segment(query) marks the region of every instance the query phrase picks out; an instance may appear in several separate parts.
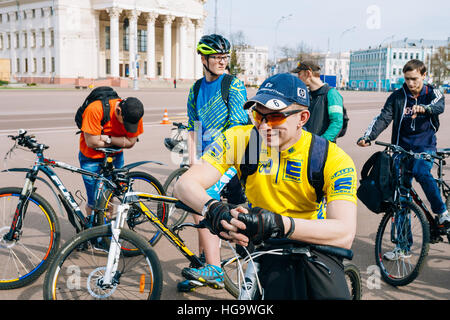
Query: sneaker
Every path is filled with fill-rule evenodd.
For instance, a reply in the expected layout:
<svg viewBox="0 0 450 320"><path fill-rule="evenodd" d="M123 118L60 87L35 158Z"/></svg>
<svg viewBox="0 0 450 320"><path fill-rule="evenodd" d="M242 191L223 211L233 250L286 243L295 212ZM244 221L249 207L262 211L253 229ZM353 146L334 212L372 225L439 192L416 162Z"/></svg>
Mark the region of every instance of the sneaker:
<svg viewBox="0 0 450 320"><path fill-rule="evenodd" d="M445 213L439 215L439 225L443 225L445 228L449 228L450 226L450 216L447 210Z"/></svg>
<svg viewBox="0 0 450 320"><path fill-rule="evenodd" d="M182 275L188 280L194 280L199 281L215 289L220 289L224 288L224 280L223 275L224 275L223 271L220 267L208 264L206 266L199 268L184 268L182 271Z"/></svg>
<svg viewBox="0 0 450 320"><path fill-rule="evenodd" d="M393 251L384 253L383 257L387 260L391 261L395 261L401 259L406 259L411 258L411 254L410 251L406 250L403 250L399 248L395 248Z"/></svg>
<svg viewBox="0 0 450 320"><path fill-rule="evenodd" d="M183 281L182 281L177 284L177 288L179 292L190 292L195 290L196 288L205 286L206 284L196 280L185 280Z"/></svg>

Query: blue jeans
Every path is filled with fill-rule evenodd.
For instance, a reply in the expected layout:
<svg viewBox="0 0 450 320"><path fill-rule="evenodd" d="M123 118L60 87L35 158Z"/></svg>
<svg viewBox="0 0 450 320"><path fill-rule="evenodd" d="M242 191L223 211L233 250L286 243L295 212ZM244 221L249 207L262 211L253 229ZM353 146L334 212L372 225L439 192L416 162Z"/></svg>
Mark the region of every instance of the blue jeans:
<svg viewBox="0 0 450 320"><path fill-rule="evenodd" d="M406 173L404 177L404 181L407 185L411 185L413 177L420 184L425 194L425 195L431 206L432 211L436 214L440 214L444 213L447 209L445 203L443 202L439 188L435 179L431 173L431 170L433 166L433 162L420 159L414 159L410 162L408 167L412 173ZM398 172L399 168L399 162L402 156L397 156L394 160L395 171ZM435 155L435 151L425 151L426 153Z"/></svg>
<svg viewBox="0 0 450 320"><path fill-rule="evenodd" d="M412 172L404 172L403 179L403 183L407 186L411 186L413 177L420 184L431 206L433 213L440 214L447 210L446 206L442 199L441 194L436 181L432 175L431 170L433 166L433 162L420 159L411 159L407 166L408 171ZM398 214L396 217L395 222L397 237L399 243L396 245L403 249L409 250L413 243L413 239L411 231L411 217L405 214ZM398 177L400 162L405 156L401 155L394 158L394 167L395 173ZM435 151L424 151L429 154L435 154Z"/></svg>
<svg viewBox="0 0 450 320"><path fill-rule="evenodd" d="M95 196L97 181L95 178L89 176L83 175L83 180L85 185L87 197L87 203L89 207L93 208L95 204ZM79 157L80 167L85 170L97 173L99 173L101 168L100 169L103 159L92 159L85 156L79 151ZM123 152L121 152L114 156L113 164L115 168L120 168L124 166L124 161Z"/></svg>

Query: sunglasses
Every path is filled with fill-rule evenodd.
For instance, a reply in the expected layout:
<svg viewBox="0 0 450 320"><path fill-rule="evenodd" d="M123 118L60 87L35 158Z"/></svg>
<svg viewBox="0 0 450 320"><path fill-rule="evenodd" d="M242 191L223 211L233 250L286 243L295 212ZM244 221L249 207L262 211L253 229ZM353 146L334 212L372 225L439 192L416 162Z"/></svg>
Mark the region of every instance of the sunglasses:
<svg viewBox="0 0 450 320"><path fill-rule="evenodd" d="M265 119L267 124L268 125L272 127L280 125L284 123L289 116L294 114L299 113L306 110L294 110L283 112L273 112L264 114L254 108L252 108L252 112L253 118L258 125L260 125Z"/></svg>

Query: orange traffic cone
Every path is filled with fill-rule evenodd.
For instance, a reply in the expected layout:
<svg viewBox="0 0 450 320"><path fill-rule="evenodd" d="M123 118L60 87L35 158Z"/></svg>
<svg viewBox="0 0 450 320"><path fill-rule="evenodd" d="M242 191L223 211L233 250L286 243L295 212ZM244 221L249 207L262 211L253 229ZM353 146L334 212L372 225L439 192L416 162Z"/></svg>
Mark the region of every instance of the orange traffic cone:
<svg viewBox="0 0 450 320"><path fill-rule="evenodd" d="M163 120L159 123L162 124L171 124L171 122L169 121L167 109L166 108L163 116Z"/></svg>

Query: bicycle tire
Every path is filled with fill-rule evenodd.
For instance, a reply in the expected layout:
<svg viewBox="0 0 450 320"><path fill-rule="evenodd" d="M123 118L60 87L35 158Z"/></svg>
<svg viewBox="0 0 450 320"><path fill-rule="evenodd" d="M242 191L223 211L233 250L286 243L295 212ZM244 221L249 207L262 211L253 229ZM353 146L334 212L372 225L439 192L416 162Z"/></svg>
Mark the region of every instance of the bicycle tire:
<svg viewBox="0 0 450 320"><path fill-rule="evenodd" d="M56 253L59 247L60 239L60 227L58 219L51 205L41 196L33 191L29 197L26 207L26 213L22 228L22 232L18 241L8 241L4 239L4 235L9 231L22 189L15 187L7 187L5 188L0 188L0 221L5 223L5 225L0 225L0 263L3 265L0 268L0 290L19 288L30 284L39 278L41 274L45 272ZM16 201L11 201L12 196L18 199ZM11 262L11 266L8 266L7 262Z"/></svg>
<svg viewBox="0 0 450 320"><path fill-rule="evenodd" d="M102 225L81 232L64 244L50 266L45 278L43 288L43 296L45 300L57 300L61 299L68 300L74 299L78 300L82 297L90 299L118 299L125 300L129 293L133 295L129 298L139 298L149 300L157 300L161 298L163 275L159 259L147 240L140 235L128 229L121 229L119 240L130 242L139 250L141 254L131 257L125 257L122 250L119 260L119 277L117 283L108 288L101 288L101 271L105 269L108 256L108 248L103 248L97 243L98 239L110 238L112 234L111 225ZM137 271L130 270L137 267ZM138 287L139 292L135 291Z"/></svg>
<svg viewBox="0 0 450 320"><path fill-rule="evenodd" d="M408 284L416 279L424 263L429 250L430 232L429 224L424 214L417 205L411 202L403 202L401 206L401 212L388 211L383 217L377 231L375 243L375 257L377 265L379 266L382 277L385 282L393 286L403 286ZM384 255L387 251L396 249L396 244L392 242L391 238L395 233L393 224L395 223L396 215L404 214L404 212L412 212L418 220L409 230L414 229L411 234L413 241L414 248L411 248L410 253L411 257L401 258L394 260L388 260ZM418 236L422 237L419 245L415 245ZM407 241L404 235L400 235L400 241ZM404 223L399 229L406 230ZM416 265L411 264L414 260ZM389 230L388 223L391 223Z"/></svg>
<svg viewBox="0 0 450 320"><path fill-rule="evenodd" d="M344 271L346 279L350 282L348 283L349 287L349 290L351 298L351 300L361 300L362 296L362 282L359 268L355 265L350 263L346 263L345 265L344 263Z"/></svg>
<svg viewBox="0 0 450 320"><path fill-rule="evenodd" d="M148 239L150 245L154 246L158 242L162 235L161 231L152 224L146 215L142 214L141 210L136 206L131 206L125 225L130 229L142 235L143 237ZM148 173L137 171L132 171L127 174L127 176L133 179L133 191L161 195L165 195L164 189L158 179ZM152 202L152 205L147 204L147 207L151 210L157 213L160 220L165 224L167 219L166 209L168 204ZM107 210L109 204L112 200L110 196L104 200L104 204L99 205ZM101 214L99 218L96 219L98 225L102 225L104 222L103 214ZM128 251L128 254L133 254L134 248L127 248L123 247L124 250Z"/></svg>
<svg viewBox="0 0 450 320"><path fill-rule="evenodd" d="M239 246L233 243L229 243L228 241L221 240L220 244L221 266L224 273L224 284L225 288L236 300L239 296L241 284L245 271L246 263L244 263L244 259L241 254L237 253L244 249L240 249ZM240 273L240 267L244 268L241 275Z"/></svg>
<svg viewBox="0 0 450 320"><path fill-rule="evenodd" d="M184 210L176 208L174 205L170 205L168 209L168 216L166 224L168 228L172 228L179 225L184 222L189 213ZM173 188L178 178L189 169L185 167L180 167L171 173L168 177L164 183L163 187L166 193L166 195L173 196Z"/></svg>
<svg viewBox="0 0 450 320"><path fill-rule="evenodd" d="M446 201L446 205L447 211L450 207L450 194L449 196L447 196Z"/></svg>

